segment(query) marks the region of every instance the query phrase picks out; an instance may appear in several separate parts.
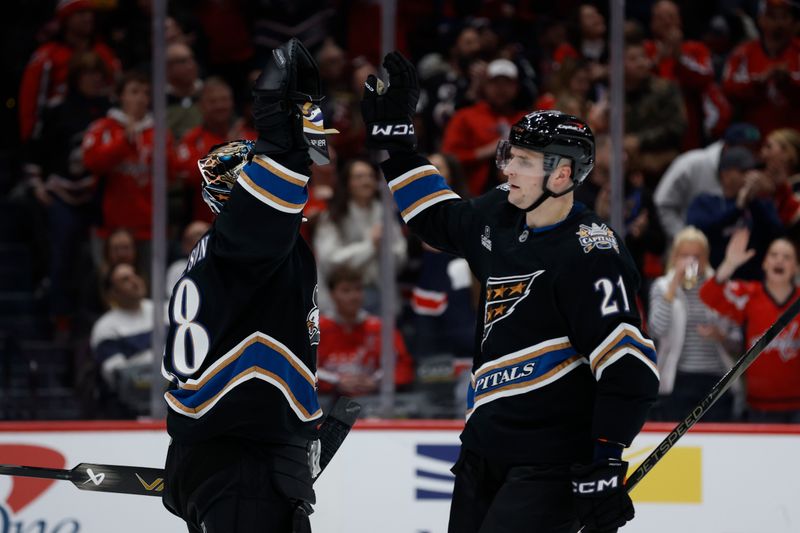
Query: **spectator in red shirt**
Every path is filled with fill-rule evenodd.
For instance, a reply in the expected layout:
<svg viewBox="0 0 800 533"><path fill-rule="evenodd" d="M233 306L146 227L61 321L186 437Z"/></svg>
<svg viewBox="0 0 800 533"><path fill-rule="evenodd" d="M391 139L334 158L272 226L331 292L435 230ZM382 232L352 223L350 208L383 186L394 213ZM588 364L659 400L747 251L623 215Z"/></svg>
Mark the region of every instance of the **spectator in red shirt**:
<svg viewBox="0 0 800 533"><path fill-rule="evenodd" d="M107 116L91 124L83 140L83 158L86 168L100 178L100 188L102 192L102 224L97 230L98 237L104 238L115 228L128 227L136 238L141 258L149 256L149 242L151 238L152 198L152 178L151 173L154 136L152 116L149 112L150 96L150 85L146 76L135 71L125 75L120 83L118 91L120 107L111 109ZM172 140L168 133L167 155L172 159Z"/></svg>
<svg viewBox="0 0 800 533"><path fill-rule="evenodd" d="M490 175L497 171L493 162L498 141L507 138L511 126L523 116L526 112L515 109L514 102L518 93L518 69L514 63L505 59L496 59L487 66L487 78L483 90L483 98L475 104L457 111L446 127L441 151L455 156L463 166L471 195L479 196L495 184L497 176Z"/></svg>
<svg viewBox="0 0 800 533"><path fill-rule="evenodd" d="M605 18L595 5L588 3L582 3L575 11L575 19L572 24L570 42L561 44L554 52L553 58L555 63L561 65L566 58L581 59L587 60L590 65L590 76L593 83L603 88L607 85L609 55L607 43L607 27Z"/></svg>
<svg viewBox="0 0 800 533"><path fill-rule="evenodd" d="M60 29L58 37L51 42L45 43L35 51L24 71L20 87L19 104L20 137L23 142L40 133L42 113L46 109L60 102L66 96L68 85L68 72L70 60L75 52L94 52L106 63L110 84L121 71L120 63L110 48L94 38L94 15L90 0L60 0L55 8Z"/></svg>
<svg viewBox="0 0 800 533"><path fill-rule="evenodd" d="M234 115L234 100L231 87L221 78L213 77L207 79L200 93L198 104L202 118L202 123L186 132L177 149L176 173L183 179L190 196L191 220L201 220L211 223L215 217L203 201L200 191L201 176L196 162L208 153L213 146L229 141L241 139L257 139L257 133L245 126L243 119L236 119Z"/></svg>
<svg viewBox="0 0 800 533"><path fill-rule="evenodd" d="M746 249L750 231L741 227L733 235L727 248L725 258L716 271L716 275L704 283L700 290L700 298L711 308L744 327L747 347L752 346L800 294L794 282L798 269L797 253L793 244L786 239L780 238L773 241L762 264L765 278L763 282L729 281L733 272L755 255L755 251ZM789 324L765 349L746 371L746 392L748 408L747 419L753 422L800 423L800 317L795 317Z"/></svg>
<svg viewBox="0 0 800 533"><path fill-rule="evenodd" d="M594 96L591 80L591 64L587 61L582 59L566 58L555 75L551 79L550 90L542 94L537 100L534 106L536 110L548 110L553 109L584 118L589 118Z"/></svg>
<svg viewBox="0 0 800 533"><path fill-rule="evenodd" d="M788 0L761 0L757 21L761 34L759 38L748 41L736 48L727 61L723 76L723 89L728 96L742 111L742 119L757 125L764 139L772 130L783 127L796 127L800 122L800 106L796 105L800 97L800 39L794 36L795 26L797 21L796 10Z"/></svg>
<svg viewBox="0 0 800 533"><path fill-rule="evenodd" d="M709 119L708 129L720 133L725 129L730 121L731 110L729 104L720 89L714 82L714 76L710 49L700 41L684 40L681 16L677 4L671 0L658 0L651 8L651 31L653 39L645 41L644 45L646 53L653 63L654 72L660 77L676 81L680 87L687 113L687 128L683 138L683 149L687 150L700 147L705 144L704 119Z"/></svg>
<svg viewBox="0 0 800 533"><path fill-rule="evenodd" d="M381 319L368 314L362 307L364 299L362 276L358 270L343 266L334 270L328 278L328 284L334 304L334 313L329 316L321 316L319 322L321 341L318 348L317 359L320 393L355 396L378 393L382 374L381 363ZM395 383L398 388L411 384L414 376L414 363L399 332L395 329L394 333L395 369Z"/></svg>

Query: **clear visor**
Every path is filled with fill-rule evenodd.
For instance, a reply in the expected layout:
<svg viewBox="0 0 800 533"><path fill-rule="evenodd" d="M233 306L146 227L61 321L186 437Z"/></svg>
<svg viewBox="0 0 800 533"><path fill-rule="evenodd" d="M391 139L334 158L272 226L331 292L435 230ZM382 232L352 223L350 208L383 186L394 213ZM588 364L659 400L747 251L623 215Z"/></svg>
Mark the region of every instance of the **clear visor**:
<svg viewBox="0 0 800 533"><path fill-rule="evenodd" d="M510 162L512 158L511 151L511 145L510 141L506 140L500 140L497 145L495 160L496 165L498 169L503 170L507 167Z"/></svg>

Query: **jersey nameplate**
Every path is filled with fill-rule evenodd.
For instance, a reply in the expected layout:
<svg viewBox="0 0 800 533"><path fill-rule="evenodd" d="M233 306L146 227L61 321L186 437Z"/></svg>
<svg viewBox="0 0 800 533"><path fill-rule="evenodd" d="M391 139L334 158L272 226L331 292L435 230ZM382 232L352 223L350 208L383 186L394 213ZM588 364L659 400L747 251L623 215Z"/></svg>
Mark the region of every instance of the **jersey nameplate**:
<svg viewBox="0 0 800 533"><path fill-rule="evenodd" d="M190 271L194 266L205 258L207 253L209 235L206 235L200 239L200 240L195 246L190 253L185 271L186 272Z"/></svg>

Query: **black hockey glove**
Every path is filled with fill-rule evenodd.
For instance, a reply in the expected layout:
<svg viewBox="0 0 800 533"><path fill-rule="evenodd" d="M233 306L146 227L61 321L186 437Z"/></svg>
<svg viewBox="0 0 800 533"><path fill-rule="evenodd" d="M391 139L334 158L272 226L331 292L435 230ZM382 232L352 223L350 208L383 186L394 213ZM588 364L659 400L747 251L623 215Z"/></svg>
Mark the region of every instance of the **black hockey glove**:
<svg viewBox="0 0 800 533"><path fill-rule="evenodd" d="M572 487L577 515L582 525L586 527L585 533L615 533L618 527L622 526L634 517L634 509L633 504L625 489L624 481L627 470L627 462L617 459L601 459L588 466L579 465L572 467Z"/></svg>
<svg viewBox="0 0 800 533"><path fill-rule="evenodd" d="M253 108L254 121L258 136L255 148L255 154L277 154L299 149L306 149L307 144L303 135L302 113L300 107L303 103L311 101L316 102L320 100L320 84L318 67L313 58L298 39L293 38L278 48L273 50L253 88L254 103Z"/></svg>
<svg viewBox="0 0 800 533"><path fill-rule="evenodd" d="M366 142L367 148L379 150L383 149L393 152L412 152L416 150L417 140L414 129L413 120L420 92L416 69L409 61L398 52L390 52L384 59L383 64L389 75L389 83L387 87L382 80L371 74L367 79L361 105L361 109L367 132Z"/></svg>

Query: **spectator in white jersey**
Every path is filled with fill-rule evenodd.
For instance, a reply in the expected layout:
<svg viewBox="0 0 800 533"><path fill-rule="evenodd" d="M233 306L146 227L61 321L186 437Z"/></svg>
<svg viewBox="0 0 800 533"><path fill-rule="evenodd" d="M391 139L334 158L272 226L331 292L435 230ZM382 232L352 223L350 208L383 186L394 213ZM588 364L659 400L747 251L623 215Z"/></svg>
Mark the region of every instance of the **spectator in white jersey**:
<svg viewBox="0 0 800 533"><path fill-rule="evenodd" d="M122 413L130 415L143 414L148 407L149 381L136 379L135 375L149 372L153 358L151 339L153 327L153 303L145 297L146 291L145 282L136 272L134 267L126 263L117 263L108 273L104 281L104 286L111 309L101 316L93 326L90 341L91 349L102 380L99 384L101 399L114 404L118 399Z"/></svg>
<svg viewBox="0 0 800 533"><path fill-rule="evenodd" d="M649 330L657 342L659 356L658 365L661 378L659 390L660 398L654 413L659 418L670 421L683 419L700 401L731 365L731 352L737 353L741 345L741 333L735 325L707 307L699 298L698 287L714 274L709 263L709 245L704 233L689 225L677 234L669 257L667 273L656 280L650 290ZM732 394L726 393L703 418L707 421L726 421L731 419L733 405Z"/></svg>

